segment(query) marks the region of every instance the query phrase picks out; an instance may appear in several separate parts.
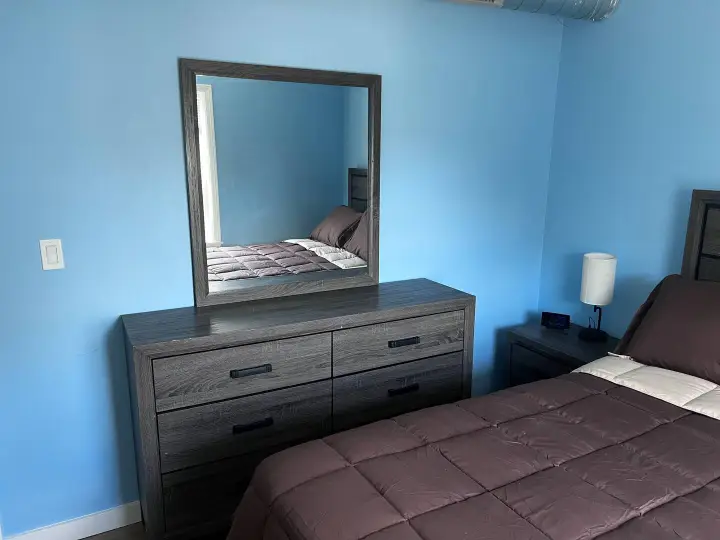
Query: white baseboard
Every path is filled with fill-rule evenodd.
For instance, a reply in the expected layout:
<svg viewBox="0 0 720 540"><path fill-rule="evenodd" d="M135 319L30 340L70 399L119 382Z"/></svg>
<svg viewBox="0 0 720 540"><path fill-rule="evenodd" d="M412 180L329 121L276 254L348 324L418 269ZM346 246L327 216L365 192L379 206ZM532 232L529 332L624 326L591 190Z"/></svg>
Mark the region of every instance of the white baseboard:
<svg viewBox="0 0 720 540"><path fill-rule="evenodd" d="M63 522L33 530L13 536L6 537L6 540L78 540L136 523L141 521L141 510L139 500L124 505Z"/></svg>

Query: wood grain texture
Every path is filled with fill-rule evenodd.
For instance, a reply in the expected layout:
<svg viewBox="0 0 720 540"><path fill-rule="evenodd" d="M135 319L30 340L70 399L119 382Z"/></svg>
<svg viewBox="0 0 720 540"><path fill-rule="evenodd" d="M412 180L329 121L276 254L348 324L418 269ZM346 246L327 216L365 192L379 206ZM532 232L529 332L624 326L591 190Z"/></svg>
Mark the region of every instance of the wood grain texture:
<svg viewBox="0 0 720 540"><path fill-rule="evenodd" d="M238 288L230 289L223 287L222 291L209 291L205 299L197 306L217 306L258 300L309 294L353 288L371 286L377 284L377 280L373 279L368 273L359 273L352 269L345 272L315 272L308 274L300 274L298 279L293 279L279 283L269 278L253 278L257 280L268 279L274 283L249 288L242 285ZM323 274L317 276L312 274ZM286 276L291 278L296 276Z"/></svg>
<svg viewBox="0 0 720 540"><path fill-rule="evenodd" d="M204 217L200 159L196 76L194 72L184 66L183 60L180 60L180 85L182 100L182 117L185 148L190 237L194 295L197 306L208 294L208 284L207 255L205 237Z"/></svg>
<svg viewBox="0 0 720 540"><path fill-rule="evenodd" d="M369 114L370 124L368 133L369 139L369 170L368 199L368 212L370 216L370 230L368 250L368 269L370 278L377 283L379 279L379 244L380 210L380 172L381 138L382 79L378 75L369 87Z"/></svg>
<svg viewBox="0 0 720 540"><path fill-rule="evenodd" d="M536 323L531 323L511 328L508 333L510 372L510 384L515 385L558 376L572 371L588 363L608 355L608 353L615 350L619 342L618 338L610 337L606 343L588 343L577 338L583 327L573 324L567 331L547 329Z"/></svg>
<svg viewBox="0 0 720 540"><path fill-rule="evenodd" d="M709 257L707 256L703 256L699 258L698 275L698 279L705 281L720 281L720 258Z"/></svg>
<svg viewBox="0 0 720 540"><path fill-rule="evenodd" d="M703 239L702 254L720 258L720 207L709 207L707 212L705 229Z"/></svg>
<svg viewBox="0 0 720 540"><path fill-rule="evenodd" d="M131 345L154 357L181 354L268 340L329 331L438 312L464 309L475 298L470 295L425 279L383 283L370 287L322 293L308 297L302 296L265 300L235 305L201 309L189 307L122 316L122 320Z"/></svg>
<svg viewBox="0 0 720 540"><path fill-rule="evenodd" d="M255 467L272 452L264 451L216 462L206 466L201 466L163 475L163 488L165 511L165 523L168 531L176 531L203 524L212 524L219 529L229 529L233 513L250 481ZM272 448L275 452L281 448Z"/></svg>
<svg viewBox="0 0 720 540"><path fill-rule="evenodd" d="M152 364L142 352L133 348L126 338L126 357L132 406L132 413L136 458L140 466L137 470L138 484L142 495L140 501L145 529L149 537L154 538L161 536L164 531L164 520L162 500L162 490L160 480L160 464L154 396Z"/></svg>
<svg viewBox="0 0 720 540"><path fill-rule="evenodd" d="M185 70L197 75L248 79L270 81L357 87L371 88L379 76L371 74L356 73L265 65L191 59L182 58L180 62L181 71Z"/></svg>
<svg viewBox="0 0 720 540"><path fill-rule="evenodd" d="M323 381L237 399L158 414L158 433L162 472L168 472L221 459L250 453L288 441L294 441L309 437L319 437L327 433L330 426L331 408L331 381ZM269 419L273 421L265 427L238 432L235 428L264 422Z"/></svg>
<svg viewBox="0 0 720 540"><path fill-rule="evenodd" d="M530 349L519 343L513 343L511 346L511 379L512 385L518 385L555 377L571 372L574 368L568 364Z"/></svg>
<svg viewBox="0 0 720 540"><path fill-rule="evenodd" d="M338 378L333 381L333 430L339 431L423 408L459 400L462 394L462 383L461 379L463 358L462 353L453 353L436 357L415 361Z"/></svg>
<svg viewBox="0 0 720 540"><path fill-rule="evenodd" d="M319 380L331 378L331 333L314 335L184 355L154 359L154 370L155 393L158 412L238 397ZM252 373L253 368L268 366L270 371Z"/></svg>
<svg viewBox="0 0 720 540"><path fill-rule="evenodd" d="M464 345L464 311L437 314L333 332L333 375L339 376L436 355L462 350Z"/></svg>
<svg viewBox="0 0 720 540"><path fill-rule="evenodd" d="M369 197L368 174L368 169L350 168L348 171L348 206L359 212L363 212L367 210Z"/></svg>
<svg viewBox="0 0 720 540"><path fill-rule="evenodd" d="M523 345L558 361L566 363L572 370L593 361L606 356L618 346L619 339L611 336L606 343L590 343L580 340L578 336L583 327L573 323L568 331L548 329L536 323L530 323L509 329L508 338L511 342L517 342Z"/></svg>
<svg viewBox="0 0 720 540"><path fill-rule="evenodd" d="M709 212L713 209L720 208L720 191L711 191L695 190L693 194L687 231L682 270L682 276L691 279L698 279L700 270L701 258L704 242L712 246L717 240L714 232L706 233L706 222ZM714 272L709 272L706 267L702 272L706 280L717 281ZM710 218L714 224L714 213Z"/></svg>
<svg viewBox="0 0 720 540"><path fill-rule="evenodd" d="M463 398L470 398L472 393L474 362L474 341L475 319L475 297L472 297L464 309L464 339L463 362L462 385L462 392Z"/></svg>
<svg viewBox="0 0 720 540"><path fill-rule="evenodd" d="M191 441L206 422L194 415L210 405L199 405L157 414L153 370L166 357L208 352L242 346L257 346L266 341L310 337L328 332L370 327L379 323L457 311L464 313L465 324L462 375L456 373L457 385L469 385L472 363L472 335L475 297L427 280L420 279L308 296L297 296L210 308L187 308L124 316L122 320L126 331L140 493L149 539L186 539L221 533L226 519L181 517L184 510L166 508L168 489L172 489L174 501L190 501L192 488L182 488L183 484L200 486L204 477L226 474L247 475L255 465L241 465L256 442L261 453L323 435L312 429L293 431L292 425L282 432L289 436L256 441L241 448L208 446L202 441L189 457L209 461L162 474L158 441L158 420L166 416L192 411L183 440ZM248 407L237 408L237 424L264 420L263 407ZM251 403L255 398L273 398L286 390L271 390L260 394L212 403L224 407L233 402ZM329 390L326 386L326 404L322 406L327 432L330 403ZM323 383L313 382L296 386L288 390L301 389ZM443 400L452 401L459 398L449 392ZM230 498L229 485L218 489ZM230 506L221 495L217 505ZM257 433L252 431L238 434L242 438ZM395 398L410 399L411 394L401 394ZM207 423L217 422L217 414L213 414ZM235 462L236 472L225 468ZM179 432L183 429L183 421L179 419ZM180 513L169 516L166 511ZM172 522L174 529L166 528ZM411 362L415 368L421 364Z"/></svg>
<svg viewBox="0 0 720 540"><path fill-rule="evenodd" d="M209 306L359 287L377 284L379 280L379 163L381 128L381 76L375 75L234 63L189 59L180 59L179 64L185 146L190 223L191 247L195 301L196 306ZM196 75L216 76L273 81L358 87L367 88L369 93L369 195L370 227L367 275L344 275L334 272L332 276L319 276L310 280L306 277L293 282L284 282L212 292L208 283L201 180L200 173Z"/></svg>

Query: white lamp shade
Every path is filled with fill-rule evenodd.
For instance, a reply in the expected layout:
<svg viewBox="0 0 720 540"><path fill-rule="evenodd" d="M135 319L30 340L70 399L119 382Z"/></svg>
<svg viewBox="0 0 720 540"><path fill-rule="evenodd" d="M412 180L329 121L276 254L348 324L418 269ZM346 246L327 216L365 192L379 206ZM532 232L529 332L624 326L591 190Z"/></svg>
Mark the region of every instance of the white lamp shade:
<svg viewBox="0 0 720 540"><path fill-rule="evenodd" d="M589 253L584 255L583 264L581 294L581 302L595 306L605 306L610 304L613 300L615 280L617 264L617 258L612 255L604 253Z"/></svg>

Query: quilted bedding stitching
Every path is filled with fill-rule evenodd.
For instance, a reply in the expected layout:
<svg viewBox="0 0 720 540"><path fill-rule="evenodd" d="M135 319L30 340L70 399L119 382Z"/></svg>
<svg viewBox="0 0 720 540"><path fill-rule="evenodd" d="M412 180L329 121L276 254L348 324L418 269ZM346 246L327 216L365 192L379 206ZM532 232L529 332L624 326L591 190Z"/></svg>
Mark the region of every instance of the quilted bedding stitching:
<svg viewBox="0 0 720 540"><path fill-rule="evenodd" d="M230 540L327 540L332 539L399 540L581 540L600 537L604 540L720 538L720 422L587 374L569 375L409 414L337 434L278 453L261 464L237 514Z"/></svg>
<svg viewBox="0 0 720 540"><path fill-rule="evenodd" d="M208 281L224 281L274 276L298 274L327 270L341 270L338 266L312 251L298 244L286 242L282 242L274 244L263 244L244 246L228 246L207 248Z"/></svg>
<svg viewBox="0 0 720 540"><path fill-rule="evenodd" d="M684 409L720 420L720 386L709 381L692 376L661 368L643 365L626 356L612 355L593 362L575 371L579 373L586 373L658 398L678 406Z"/></svg>

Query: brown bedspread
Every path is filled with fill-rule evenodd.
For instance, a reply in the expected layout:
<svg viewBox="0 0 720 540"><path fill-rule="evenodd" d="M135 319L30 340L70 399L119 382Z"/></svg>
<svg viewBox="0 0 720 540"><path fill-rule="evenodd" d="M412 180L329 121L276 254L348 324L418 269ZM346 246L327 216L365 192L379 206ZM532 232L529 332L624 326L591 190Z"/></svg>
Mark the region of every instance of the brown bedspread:
<svg viewBox="0 0 720 540"><path fill-rule="evenodd" d="M259 468L236 514L229 540L574 540L600 537L604 540L720 540L720 421L690 413L667 403L588 375L572 374L448 405L415 412L301 445L268 458Z"/></svg>
<svg viewBox="0 0 720 540"><path fill-rule="evenodd" d="M230 246L211 248L207 248L208 281L222 281L297 274L327 270L339 270L340 268L323 257L297 244L285 242L270 244L261 244L245 246Z"/></svg>

